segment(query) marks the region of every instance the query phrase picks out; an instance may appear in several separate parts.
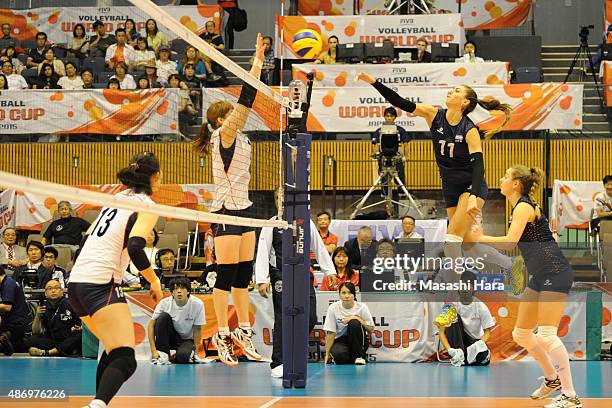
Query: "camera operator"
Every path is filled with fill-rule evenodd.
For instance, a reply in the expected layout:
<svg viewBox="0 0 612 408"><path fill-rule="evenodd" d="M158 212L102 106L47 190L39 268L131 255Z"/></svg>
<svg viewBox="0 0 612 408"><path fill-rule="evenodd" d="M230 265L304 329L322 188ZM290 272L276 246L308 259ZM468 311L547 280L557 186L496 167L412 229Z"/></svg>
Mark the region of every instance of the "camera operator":
<svg viewBox="0 0 612 408"><path fill-rule="evenodd" d="M412 139L405 129L395 124L397 116L397 110L393 107L389 107L384 110L384 116L385 122L382 127L377 129L372 135L372 145L374 154L382 153L377 157L377 169L374 178L378 176L385 165L392 166L393 162L392 158L397 155L401 159L401 144L410 142ZM403 160L395 160L395 166L399 177L403 184L405 184L404 165ZM388 186L392 181L386 177L382 180L384 186ZM382 194L387 196L386 188L383 187Z"/></svg>

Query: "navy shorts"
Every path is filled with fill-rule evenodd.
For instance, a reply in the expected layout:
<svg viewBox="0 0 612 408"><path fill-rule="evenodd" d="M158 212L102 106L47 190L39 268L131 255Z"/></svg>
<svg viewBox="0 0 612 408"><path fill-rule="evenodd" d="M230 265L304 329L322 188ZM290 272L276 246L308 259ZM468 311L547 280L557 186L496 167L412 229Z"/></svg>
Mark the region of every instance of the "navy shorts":
<svg viewBox="0 0 612 408"><path fill-rule="evenodd" d="M234 225L230 224L223 224L211 223L211 229L213 237L226 236L240 236L245 233L255 231L255 228L251 227ZM223 208L221 210L213 212L216 214L221 214L231 216L247 218L253 218L252 213L250 207L242 210L230 210Z"/></svg>
<svg viewBox="0 0 612 408"><path fill-rule="evenodd" d="M458 205L459 199L462 194L466 192L471 192L471 181L464 183L455 183L442 181L442 192L445 203L445 207L448 208L456 207ZM486 200L488 193L488 187L485 180L483 184L481 191L484 193L480 197Z"/></svg>
<svg viewBox="0 0 612 408"><path fill-rule="evenodd" d="M117 303L127 303L120 284L115 283L113 278L109 283L105 284L81 283L68 283L68 298L71 306L78 316L93 316L99 310L109 305Z"/></svg>
<svg viewBox="0 0 612 408"><path fill-rule="evenodd" d="M528 287L537 292L556 292L568 294L569 293L573 283L573 271L570 266L558 272L551 271L542 273L542 272L529 275Z"/></svg>

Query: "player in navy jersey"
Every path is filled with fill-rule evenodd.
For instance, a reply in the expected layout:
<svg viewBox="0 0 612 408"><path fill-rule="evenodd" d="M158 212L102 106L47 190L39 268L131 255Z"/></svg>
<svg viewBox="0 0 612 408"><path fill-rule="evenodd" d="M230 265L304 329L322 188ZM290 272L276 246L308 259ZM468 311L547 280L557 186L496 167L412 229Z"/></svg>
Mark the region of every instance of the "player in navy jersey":
<svg viewBox="0 0 612 408"><path fill-rule="evenodd" d="M215 191L210 211L215 213L249 218L252 203L249 198L249 191L251 156L251 147L249 139L242 131L257 93L256 89L244 83L237 105L233 106L228 101L218 101L211 104L206 112L207 122L203 125L195 143L195 150L200 153L211 153L213 180ZM252 341L252 332L249 316L249 303L248 286L253 276L253 263L256 238L254 228L225 224L213 224L211 228L213 233L218 272L213 293L213 301L219 330L213 337L213 341L219 352L220 361L230 366L238 365L238 361L232 354L232 342L240 347L249 360L260 361L262 357L256 350ZM259 79L263 64L264 50L262 36L258 33L256 45L255 59L249 74ZM227 310L230 292L233 298L240 326L230 333Z"/></svg>
<svg viewBox="0 0 612 408"><path fill-rule="evenodd" d="M479 100L473 89L465 85L457 86L448 92L446 102L447 109L425 104L416 104L402 97L367 73L360 72L358 78L372 85L388 101L396 107L425 119L431 131L433 147L442 182L442 190L449 220L444 246L444 255L455 260L463 256L462 245L463 241L474 242L470 237L471 226L478 217L487 197L488 190L484 175L484 164L479 129L467 115L478 105L488 110L496 110L504 112L505 120L498 128L484 133L487 139L501 129L509 119L511 107L494 99ZM506 269L512 268L512 260L496 251L484 249L482 245L472 249L480 256L486 256L488 262L496 263ZM443 279L458 281L459 274L449 273Z"/></svg>
<svg viewBox="0 0 612 408"><path fill-rule="evenodd" d="M550 230L548 221L536 203L534 196L537 186L542 184L543 170L516 165L508 169L500 182L501 193L507 198L513 208L511 222L507 235L500 237L485 236L479 226L473 226L473 235L476 240L500 249L512 250L517 244L525 261L530 278L520 303L513 338L517 344L525 348L539 364L544 371L545 379L539 388L532 393L531 399L542 399L559 390L563 391L552 404L546 405L547 408L577 408L582 406L574 390L567 351L557 334L567 295L572 287L573 279L573 271L568 261L562 253ZM533 330L537 327L537 336Z"/></svg>
<svg viewBox="0 0 612 408"><path fill-rule="evenodd" d="M131 261L136 266L140 273L151 285L151 295L154 303L162 299L161 285L152 268L144 249L146 243L145 238L149 236L155 225L158 217L153 215L106 207L102 209L96 220L88 230L72 270L68 287L70 305L91 331L101 342L104 348L97 367L95 399L91 401L88 407L95 408L105 408L123 384L136 371L135 346L135 338L132 318L121 287L124 272ZM140 153L132 159L130 165L117 173L117 178L128 188L116 195L126 201L133 201L135 205L154 204L150 197L161 186L161 175L159 163L152 153Z"/></svg>

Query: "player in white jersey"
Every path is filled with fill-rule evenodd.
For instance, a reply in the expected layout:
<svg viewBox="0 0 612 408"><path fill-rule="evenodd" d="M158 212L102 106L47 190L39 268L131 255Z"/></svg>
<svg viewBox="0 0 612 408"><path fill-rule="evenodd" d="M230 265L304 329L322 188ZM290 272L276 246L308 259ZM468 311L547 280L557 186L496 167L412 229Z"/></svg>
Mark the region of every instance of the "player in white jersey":
<svg viewBox="0 0 612 408"><path fill-rule="evenodd" d="M217 279L213 291L213 300L218 326L218 332L212 339L219 352L220 361L233 367L239 363L232 354L232 341L241 348L249 360L261 360L261 356L254 347L248 309L249 301L247 289L253 274L253 263L256 238L254 228L231 225L213 224L212 228L218 269ZM242 132L257 93L255 89L248 84L244 84L237 104L233 106L226 101L218 101L211 104L207 111L207 123L203 125L195 144L195 149L199 152L211 152L213 178L215 193L211 212L243 217L248 217L252 203L249 199L248 188L250 180L251 148L249 139ZM259 79L263 63L264 53L262 36L258 33L254 63L249 74ZM231 291L240 326L230 333L227 312L230 291Z"/></svg>
<svg viewBox="0 0 612 408"><path fill-rule="evenodd" d="M151 296L156 303L162 299L161 284L154 272L144 250L146 243L145 239L151 232L157 221L158 216L111 208L103 208L96 220L88 230L72 271L68 290L70 303L85 324L103 344L104 351L98 364L96 379L96 397L88 406L93 408L106 407L125 381L133 374L136 368L136 362L134 350L135 340L132 317L120 286L124 272L131 260L140 272L151 284ZM146 203L153 203L149 196L159 189L161 178L159 163L152 153L140 153L133 158L129 166L117 173L118 179L128 188L117 195L123 199Z"/></svg>

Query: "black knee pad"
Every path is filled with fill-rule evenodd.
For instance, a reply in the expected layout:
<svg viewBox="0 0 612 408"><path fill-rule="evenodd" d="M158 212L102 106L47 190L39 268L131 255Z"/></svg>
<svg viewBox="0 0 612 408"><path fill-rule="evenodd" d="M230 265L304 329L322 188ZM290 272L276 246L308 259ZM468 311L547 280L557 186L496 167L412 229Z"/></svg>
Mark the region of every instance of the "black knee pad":
<svg viewBox="0 0 612 408"><path fill-rule="evenodd" d="M247 288L252 279L253 271L253 261L246 261L238 263L238 271L233 282L232 287L244 289Z"/></svg>
<svg viewBox="0 0 612 408"><path fill-rule="evenodd" d="M213 288L223 290L228 292L231 291L231 288L237 274L239 265L237 264L217 264L218 269L215 284Z"/></svg>
<svg viewBox="0 0 612 408"><path fill-rule="evenodd" d="M135 371L137 366L137 362L135 358L135 352L133 348L125 347L121 347L111 351L108 355L108 365L112 365L120 370L124 375L126 380L133 375Z"/></svg>

